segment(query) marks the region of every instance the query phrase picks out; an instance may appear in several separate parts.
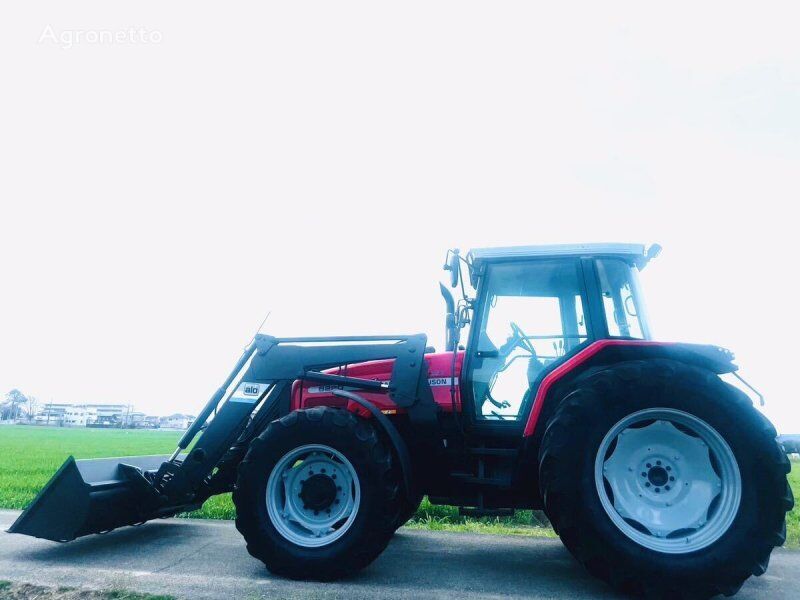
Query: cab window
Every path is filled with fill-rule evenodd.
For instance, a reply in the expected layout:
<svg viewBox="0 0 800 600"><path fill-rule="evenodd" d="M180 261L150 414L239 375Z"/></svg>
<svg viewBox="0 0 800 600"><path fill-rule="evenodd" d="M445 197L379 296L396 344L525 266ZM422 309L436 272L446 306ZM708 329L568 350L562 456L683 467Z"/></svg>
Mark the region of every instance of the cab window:
<svg viewBox="0 0 800 600"><path fill-rule="evenodd" d="M472 381L476 415L480 419L504 421L515 420L522 414L542 373L548 365L587 340L587 326L577 260L566 259L509 263L490 266L486 277L484 302L472 358Z"/></svg>
<svg viewBox="0 0 800 600"><path fill-rule="evenodd" d="M638 292L638 282L636 269L621 259L598 259L596 262L600 288L609 336L642 339L646 337L642 322L643 307L641 296Z"/></svg>

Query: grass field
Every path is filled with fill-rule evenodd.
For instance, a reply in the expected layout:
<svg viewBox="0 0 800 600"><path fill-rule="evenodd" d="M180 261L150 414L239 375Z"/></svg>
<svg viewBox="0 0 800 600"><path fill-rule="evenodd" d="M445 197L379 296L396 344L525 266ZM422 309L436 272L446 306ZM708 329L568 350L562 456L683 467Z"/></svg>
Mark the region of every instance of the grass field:
<svg viewBox="0 0 800 600"><path fill-rule="evenodd" d="M171 453L176 446L181 432L155 431L99 430L10 426L2 426L0 430L0 508L24 508L70 454L78 458L90 458ZM408 526L413 528L540 536L555 536L551 529L533 525L532 511L518 511L514 517L473 519L459 516L456 507L430 505L426 499ZM788 533L787 546L800 548L800 462L794 461L790 480L795 496L796 506L787 518ZM229 493L209 499L201 510L185 515L197 518L230 519L234 517L234 509Z"/></svg>

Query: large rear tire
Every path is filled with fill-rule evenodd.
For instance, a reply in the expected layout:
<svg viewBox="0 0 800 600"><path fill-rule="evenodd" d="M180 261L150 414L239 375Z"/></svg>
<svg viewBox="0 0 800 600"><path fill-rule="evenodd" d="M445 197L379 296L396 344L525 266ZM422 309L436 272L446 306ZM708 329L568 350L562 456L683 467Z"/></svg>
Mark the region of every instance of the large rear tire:
<svg viewBox="0 0 800 600"><path fill-rule="evenodd" d="M657 597L707 597L734 594L749 576L764 574L772 549L785 541L785 513L793 507L793 496L785 478L791 466L776 441L776 432L745 395L710 372L668 360L623 362L587 377L561 403L548 423L540 449L540 486L547 514L566 547L590 572L624 593Z"/></svg>
<svg viewBox="0 0 800 600"><path fill-rule="evenodd" d="M369 423L344 410L319 407L294 412L272 423L252 444L240 466L233 498L237 510L236 527L245 538L249 553L263 562L272 573L292 578L328 581L349 575L365 567L379 555L389 542L400 510L398 482L392 464L392 456Z"/></svg>

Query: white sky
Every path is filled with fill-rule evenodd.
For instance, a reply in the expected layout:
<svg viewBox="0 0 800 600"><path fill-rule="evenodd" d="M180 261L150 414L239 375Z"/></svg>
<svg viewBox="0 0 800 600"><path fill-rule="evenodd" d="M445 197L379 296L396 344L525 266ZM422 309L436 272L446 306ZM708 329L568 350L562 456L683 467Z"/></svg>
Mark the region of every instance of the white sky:
<svg viewBox="0 0 800 600"><path fill-rule="evenodd" d="M768 396L767 413L783 432L800 432L796 367L798 270L795 263L800 137L800 42L797 4L668 4L536 7L531 2L332 2L238 3L5 2L0 16L0 393L16 387L45 401L128 402L147 412L197 411L219 384L267 310L273 311L264 331L280 335L427 332L441 349L443 304L436 288L446 247L594 241L660 242L666 250L642 275L654 330L658 339L709 342L733 348L746 376ZM87 32L123 32L144 27L149 40L91 43Z"/></svg>

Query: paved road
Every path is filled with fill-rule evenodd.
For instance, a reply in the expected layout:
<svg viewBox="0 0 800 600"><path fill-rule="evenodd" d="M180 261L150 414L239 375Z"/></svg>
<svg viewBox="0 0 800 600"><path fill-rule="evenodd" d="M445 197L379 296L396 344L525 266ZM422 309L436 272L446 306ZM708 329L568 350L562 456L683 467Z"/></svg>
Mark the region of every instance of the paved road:
<svg viewBox="0 0 800 600"><path fill-rule="evenodd" d="M291 581L271 576L258 561L249 556L238 533L230 522L171 519L60 544L0 532L0 578L51 586L70 586L94 588L118 588L173 595L183 598L370 598L549 598L569 596L573 598L614 598L605 586L584 573L557 540L400 530L384 553L370 567L349 580L326 584ZM800 552L775 551L768 574L748 581L738 598L796 598L800 585ZM0 526L4 531L19 513L0 510Z"/></svg>

